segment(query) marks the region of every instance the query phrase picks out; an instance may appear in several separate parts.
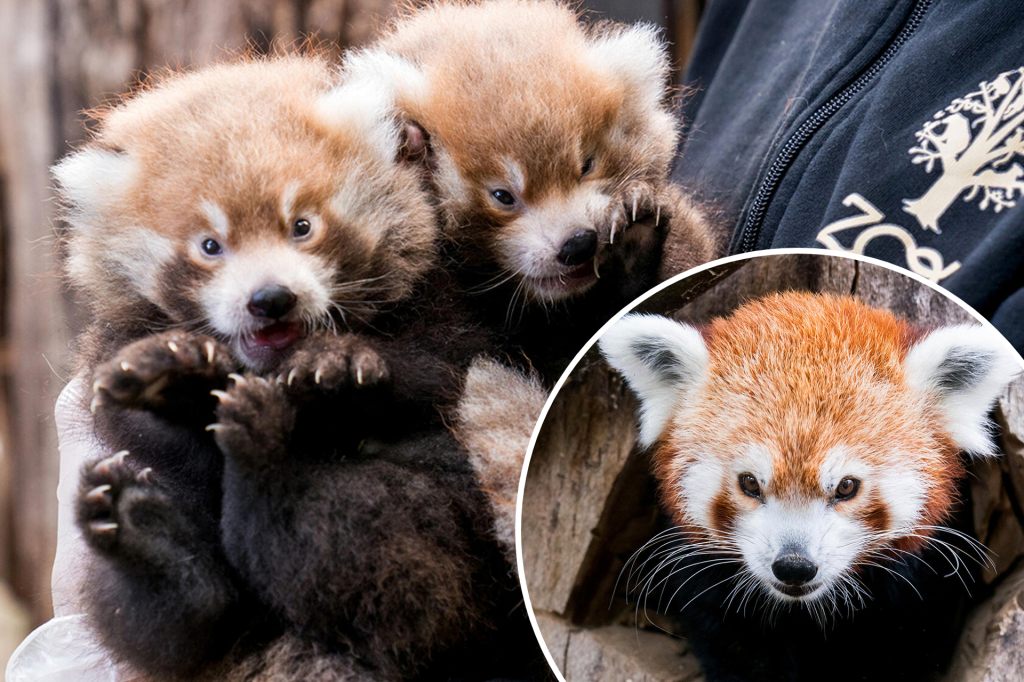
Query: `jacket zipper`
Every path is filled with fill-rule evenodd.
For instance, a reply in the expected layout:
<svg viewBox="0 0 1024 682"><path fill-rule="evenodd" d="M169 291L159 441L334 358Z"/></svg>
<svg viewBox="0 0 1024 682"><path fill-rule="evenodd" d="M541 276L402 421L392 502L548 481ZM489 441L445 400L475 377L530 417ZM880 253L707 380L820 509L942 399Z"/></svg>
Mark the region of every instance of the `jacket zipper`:
<svg viewBox="0 0 1024 682"><path fill-rule="evenodd" d="M748 211L734 252L747 252L754 249L759 238L767 210L782 179L802 149L813 135L836 113L870 83L892 59L918 28L933 0L918 0L906 22L881 55L872 62L855 80L812 113L786 141L766 171Z"/></svg>

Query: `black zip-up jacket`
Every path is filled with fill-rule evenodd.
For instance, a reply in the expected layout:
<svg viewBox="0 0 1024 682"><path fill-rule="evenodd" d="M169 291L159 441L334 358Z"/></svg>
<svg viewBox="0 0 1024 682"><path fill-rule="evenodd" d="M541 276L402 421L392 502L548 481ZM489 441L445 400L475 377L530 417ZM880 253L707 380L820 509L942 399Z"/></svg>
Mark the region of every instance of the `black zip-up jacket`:
<svg viewBox="0 0 1024 682"><path fill-rule="evenodd" d="M993 322L1020 351L1024 350L1024 2L1019 0L711 0L683 83L694 90L684 109L686 134L674 178L714 208L724 223L733 228L731 252L782 247L815 247L860 253L889 261L933 280L965 300Z"/></svg>

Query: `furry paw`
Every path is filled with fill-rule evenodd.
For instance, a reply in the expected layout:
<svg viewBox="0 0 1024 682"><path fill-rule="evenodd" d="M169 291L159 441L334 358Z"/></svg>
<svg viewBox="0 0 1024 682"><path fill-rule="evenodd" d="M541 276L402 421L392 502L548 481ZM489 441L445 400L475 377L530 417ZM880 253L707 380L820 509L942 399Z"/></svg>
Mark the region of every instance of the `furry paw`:
<svg viewBox="0 0 1024 682"><path fill-rule="evenodd" d="M350 387L355 388L376 386L386 382L389 377L388 365L369 342L355 335L347 334L339 336L327 336L311 339L298 349L282 367L279 380L294 391L335 391Z"/></svg>
<svg viewBox="0 0 1024 682"><path fill-rule="evenodd" d="M99 406L111 404L123 407L158 410L175 402L207 393L212 386L225 384L228 375L237 366L228 348L210 337L175 331L150 336L126 346L111 360L97 368L94 375L92 408L94 413Z"/></svg>
<svg viewBox="0 0 1024 682"><path fill-rule="evenodd" d="M225 455L237 460L246 460L250 462L267 461L284 457L287 452L287 444L295 424L296 412L291 397L282 383L258 377L231 375L235 382L225 391L212 391L219 401L216 411L217 422L208 426L206 430L213 431L217 444Z"/></svg>
<svg viewBox="0 0 1024 682"><path fill-rule="evenodd" d="M77 516L79 525L87 542L96 549L108 553L127 550L146 554L152 532L159 534L164 530L160 518L174 510L166 496L157 488L153 472L148 467L138 470L130 464L128 451L122 451L88 466L83 472L77 504Z"/></svg>

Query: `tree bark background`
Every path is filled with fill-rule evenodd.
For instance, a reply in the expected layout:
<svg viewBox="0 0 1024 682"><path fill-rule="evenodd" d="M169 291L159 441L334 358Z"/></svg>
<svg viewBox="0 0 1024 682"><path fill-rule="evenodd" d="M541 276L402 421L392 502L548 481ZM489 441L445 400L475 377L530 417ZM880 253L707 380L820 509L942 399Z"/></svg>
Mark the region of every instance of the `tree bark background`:
<svg viewBox="0 0 1024 682"><path fill-rule="evenodd" d="M661 631L673 629L671 621L626 603L618 577L627 559L660 528L655 489L646 454L635 449L636 400L619 375L611 372L595 347L583 357L551 405L530 460L522 504L521 538L526 582L539 625L555 661L569 681L591 679L598 670L610 679L695 681L702 678L695 658L687 655L685 641ZM991 681L1017 678L1024 664L1024 520L1024 377L1013 383L997 408L1004 457L971 466L973 507L978 537L995 552L997 570L984 576L996 593L979 607L966 629L949 680ZM889 269L833 255L776 255L739 261L703 271L657 293L638 307L639 311L665 314L697 325L768 293L791 290L848 294L927 327L976 320L945 295Z"/></svg>
<svg viewBox="0 0 1024 682"><path fill-rule="evenodd" d="M57 459L52 409L56 396L68 378L72 339L82 323L81 313L62 288L54 237L56 229L48 167L85 136L87 122L81 111L107 102L155 70L202 65L248 49L259 53L312 36L333 52L367 43L394 12L400 0L0 0L0 215L0 645L2 663L28 622L38 623L51 615L50 574L55 542ZM602 0L582 5L605 16L625 20L644 19L667 26L667 36L679 38L678 65L688 53L702 0ZM18 603L28 614L18 614Z"/></svg>

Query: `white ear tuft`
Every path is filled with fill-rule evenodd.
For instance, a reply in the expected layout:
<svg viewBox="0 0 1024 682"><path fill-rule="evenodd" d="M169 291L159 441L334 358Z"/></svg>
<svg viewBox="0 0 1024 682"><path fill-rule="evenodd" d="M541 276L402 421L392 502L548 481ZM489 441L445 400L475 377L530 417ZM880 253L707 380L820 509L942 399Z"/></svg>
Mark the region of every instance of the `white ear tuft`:
<svg viewBox="0 0 1024 682"><path fill-rule="evenodd" d="M709 362L707 347L699 331L695 328L658 315L631 314L624 317L605 332L598 343L609 364L622 374L641 402L639 443L646 448L661 436L681 395L698 386L706 374Z"/></svg>
<svg viewBox="0 0 1024 682"><path fill-rule="evenodd" d="M137 163L126 153L96 148L85 148L66 157L52 168L51 172L58 185L61 196L72 213L85 218L93 218L107 210L123 197L137 177Z"/></svg>
<svg viewBox="0 0 1024 682"><path fill-rule="evenodd" d="M909 386L936 396L939 400L947 428L957 445L966 452L979 456L990 456L998 453L992 442L987 417L994 403L1005 388L1022 370L1020 359L1005 340L995 332L977 325L959 325L936 329L911 348L904 361L905 378Z"/></svg>
<svg viewBox="0 0 1024 682"><path fill-rule="evenodd" d="M631 92L633 98L640 98L646 106L657 107L662 101L669 78L670 64L667 46L660 36L660 30L651 24L638 24L626 27L619 27L607 32L600 32L591 40L589 48L592 61L597 68L610 73L624 83Z"/></svg>
<svg viewBox="0 0 1024 682"><path fill-rule="evenodd" d="M321 120L330 126L360 132L386 160L395 160L404 142L398 104L401 99L421 97L427 88L424 74L411 62L378 50L364 50L351 53L346 59L340 83L318 99L317 110Z"/></svg>

